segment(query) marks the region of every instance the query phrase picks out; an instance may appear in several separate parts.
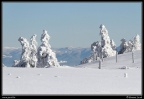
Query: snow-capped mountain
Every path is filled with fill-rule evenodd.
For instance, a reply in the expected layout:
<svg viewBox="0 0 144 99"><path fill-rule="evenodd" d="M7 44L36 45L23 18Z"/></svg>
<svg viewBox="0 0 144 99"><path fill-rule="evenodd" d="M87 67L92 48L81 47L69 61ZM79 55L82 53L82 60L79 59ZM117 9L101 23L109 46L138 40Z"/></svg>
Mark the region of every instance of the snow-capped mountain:
<svg viewBox="0 0 144 99"><path fill-rule="evenodd" d="M66 61L68 62L64 64L68 65L73 66L80 64L80 61L85 57L89 56L90 52L91 52L90 48L79 48L65 47L67 48L63 48L53 49L56 51L56 55L59 61L63 60L61 61Z"/></svg>
<svg viewBox="0 0 144 99"><path fill-rule="evenodd" d="M7 66L12 66L12 65L15 59L16 60L20 59L20 57L22 49L20 48L8 47L4 47L3 50L3 57L2 55L3 59L2 57L2 63Z"/></svg>
<svg viewBox="0 0 144 99"><path fill-rule="evenodd" d="M90 48L76 48L70 47L67 47L63 48L52 48L53 51L55 51L57 59L59 60L57 61L67 61L61 65L65 65L74 66L80 64L80 62L84 57L88 57L89 56L91 52ZM20 48L8 47L4 47L3 50L3 59L2 61L4 65L8 66L12 66L13 62L15 61L13 60L19 60L20 58L21 53L22 49Z"/></svg>

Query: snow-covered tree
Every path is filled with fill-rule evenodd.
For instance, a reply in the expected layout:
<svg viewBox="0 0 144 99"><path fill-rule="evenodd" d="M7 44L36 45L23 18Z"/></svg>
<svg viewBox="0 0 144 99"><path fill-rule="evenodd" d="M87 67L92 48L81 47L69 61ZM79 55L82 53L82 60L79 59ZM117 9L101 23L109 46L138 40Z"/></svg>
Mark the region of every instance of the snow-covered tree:
<svg viewBox="0 0 144 99"><path fill-rule="evenodd" d="M97 57L101 57L102 56L102 48L101 45L99 41L95 42L91 44L91 49L92 51L95 55L94 56L95 59L97 60ZM95 57L96 57L96 58Z"/></svg>
<svg viewBox="0 0 144 99"><path fill-rule="evenodd" d="M131 52L133 49L133 42L134 41L130 40L126 43L128 44L127 49L128 52Z"/></svg>
<svg viewBox="0 0 144 99"><path fill-rule="evenodd" d="M127 42L125 38L124 38L122 39L121 40L120 49L118 53L121 54L128 52L129 47Z"/></svg>
<svg viewBox="0 0 144 99"><path fill-rule="evenodd" d="M50 36L48 34L46 30L43 30L43 34L41 36L41 41L42 43L38 49L38 66L36 67L43 67L41 68L46 67L55 66L59 66L59 64L56 57L55 53L51 50L51 47L49 43Z"/></svg>
<svg viewBox="0 0 144 99"><path fill-rule="evenodd" d="M97 60L97 55L96 50L96 46L93 46L93 61Z"/></svg>
<svg viewBox="0 0 144 99"><path fill-rule="evenodd" d="M51 49L51 47L49 43L50 36L48 34L46 30L43 30L43 34L41 36L41 40L42 44L40 45L38 49L37 48L37 44L36 39L37 35L33 35L30 39L30 45L27 39L23 37L21 37L17 40L21 43L22 47L22 51L21 55L20 60L14 60L13 68L14 67L44 67L57 66L55 67L59 66L59 64L57 60L56 55Z"/></svg>
<svg viewBox="0 0 144 99"><path fill-rule="evenodd" d="M112 50L114 49L112 48L111 45L110 41L111 43L110 38L108 34L108 31L104 25L100 25L100 29L101 41L102 53L103 57L107 57L114 56L116 54L116 50Z"/></svg>
<svg viewBox="0 0 144 99"><path fill-rule="evenodd" d="M110 43L113 50L116 50L116 46L114 41L112 40L110 40Z"/></svg>
<svg viewBox="0 0 144 99"><path fill-rule="evenodd" d="M106 29L104 25L100 25L100 32L101 38L101 42L98 41L91 44L91 49L92 53L91 54L88 58L84 58L81 62L81 64L82 64L94 61L100 59L107 57L113 56L116 55L116 48L115 44L113 40L110 40L110 38L108 34L108 30Z"/></svg>
<svg viewBox="0 0 144 99"><path fill-rule="evenodd" d="M134 41L130 40L127 42L126 39L122 38L124 39L121 39L122 44L121 42L120 46L120 49L119 54L122 54L128 52L132 52L134 50L141 50L141 46L140 39L139 35L136 35L133 40Z"/></svg>
<svg viewBox="0 0 144 99"><path fill-rule="evenodd" d="M36 39L37 35L33 35L30 39L30 44L31 42L30 48L31 52L30 57L31 58L30 61L30 66L32 67L36 67L37 63L37 46L36 48L37 44L37 43Z"/></svg>
<svg viewBox="0 0 144 99"><path fill-rule="evenodd" d="M94 62L94 57L92 53L88 58L84 58L80 63L80 64L91 63L93 60Z"/></svg>
<svg viewBox="0 0 144 99"><path fill-rule="evenodd" d="M12 67L21 67L19 66L20 60L14 60L14 65L13 63Z"/></svg>
<svg viewBox="0 0 144 99"><path fill-rule="evenodd" d="M85 58L79 63L82 64L88 63L87 58Z"/></svg>
<svg viewBox="0 0 144 99"><path fill-rule="evenodd" d="M22 51L21 55L20 60L16 60L14 61L14 65L12 66L17 67L30 67L29 60L30 62L30 57L29 57L31 52L28 40L26 38L22 37L21 37L17 40L21 43L22 47Z"/></svg>
<svg viewBox="0 0 144 99"><path fill-rule="evenodd" d="M141 49L140 36L138 34L134 37L133 42L134 51L135 50L141 50Z"/></svg>

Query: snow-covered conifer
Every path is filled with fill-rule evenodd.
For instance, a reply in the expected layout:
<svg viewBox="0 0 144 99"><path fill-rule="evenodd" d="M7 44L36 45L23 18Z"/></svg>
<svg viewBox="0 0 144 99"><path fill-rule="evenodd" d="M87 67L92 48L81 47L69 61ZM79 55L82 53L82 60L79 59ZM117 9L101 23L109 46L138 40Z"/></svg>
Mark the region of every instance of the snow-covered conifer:
<svg viewBox="0 0 144 99"><path fill-rule="evenodd" d="M130 40L126 43L128 43L128 47L127 48L128 52L131 52L133 49L133 42L134 41Z"/></svg>
<svg viewBox="0 0 144 99"><path fill-rule="evenodd" d="M134 44L133 48L134 46L134 50L141 50L141 49L140 36L138 34L134 37L133 42L133 46Z"/></svg>
<svg viewBox="0 0 144 99"><path fill-rule="evenodd" d="M106 29L104 25L100 25L100 32L101 38L101 42L98 41L91 44L91 49L92 53L88 58L84 58L81 62L81 64L88 63L86 62L91 62L97 60L99 58L103 59L104 57L108 57L116 55L116 48L115 44L113 40L110 40L110 38L108 34L108 30Z"/></svg>
<svg viewBox="0 0 144 99"><path fill-rule="evenodd" d="M91 44L91 49L93 52L94 54L95 52L96 59L97 61L97 57L101 57L102 52L102 48L100 42L98 41Z"/></svg>
<svg viewBox="0 0 144 99"><path fill-rule="evenodd" d="M37 44L36 37L38 35L33 35L30 39L30 44L31 42L30 48L31 52L30 57L31 58L30 61L30 66L32 67L36 67L37 63L37 46L36 48Z"/></svg>
<svg viewBox="0 0 144 99"><path fill-rule="evenodd" d="M101 46L103 50L102 53L103 57L107 57L114 56L116 54L115 50L112 49L111 45L110 41L111 43L110 38L108 34L108 31L104 25L100 25L100 29L101 41Z"/></svg>
<svg viewBox="0 0 144 99"><path fill-rule="evenodd" d="M123 38L122 40L121 38L120 50L119 49L119 54L124 54L122 53L128 52L128 47L129 47L127 42L125 38Z"/></svg>
<svg viewBox="0 0 144 99"><path fill-rule="evenodd" d="M53 66L59 66L59 64L56 57L55 53L51 50L51 47L49 43L50 36L48 34L46 30L43 30L43 34L41 35L41 39L42 43L38 49L38 67L43 67L50 66L48 67Z"/></svg>
<svg viewBox="0 0 144 99"><path fill-rule="evenodd" d="M112 40L110 40L110 43L113 50L116 50L116 46L114 41Z"/></svg>
<svg viewBox="0 0 144 99"><path fill-rule="evenodd" d="M26 38L22 37L21 37L17 40L21 43L22 47L22 51L20 60L16 60L14 61L14 65L12 66L17 67L30 67L29 60L30 62L30 57L29 57L31 52L28 40Z"/></svg>

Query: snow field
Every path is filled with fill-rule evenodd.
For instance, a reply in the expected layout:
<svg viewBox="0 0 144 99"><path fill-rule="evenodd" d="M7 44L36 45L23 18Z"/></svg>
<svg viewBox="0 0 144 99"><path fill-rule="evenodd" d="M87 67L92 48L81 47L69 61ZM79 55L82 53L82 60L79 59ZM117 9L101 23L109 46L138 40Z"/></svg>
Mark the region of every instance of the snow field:
<svg viewBox="0 0 144 99"><path fill-rule="evenodd" d="M24 94L28 95L32 94L36 95L40 95L61 94L92 94L96 95L103 94L141 94L141 69L113 69L106 69L86 68L75 68L71 67L59 68L48 68L50 69L44 68L15 68L10 67L6 68L3 68L3 94L9 94L20 95L20 94L24 95ZM128 77L124 77L125 73L129 76ZM11 72L11 76L7 75Z"/></svg>

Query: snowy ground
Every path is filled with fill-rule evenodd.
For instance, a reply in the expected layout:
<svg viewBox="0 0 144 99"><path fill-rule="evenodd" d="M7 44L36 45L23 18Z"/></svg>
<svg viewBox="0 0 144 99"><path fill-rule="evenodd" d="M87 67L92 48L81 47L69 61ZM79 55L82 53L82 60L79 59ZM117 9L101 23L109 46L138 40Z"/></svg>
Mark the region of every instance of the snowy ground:
<svg viewBox="0 0 144 99"><path fill-rule="evenodd" d="M58 68L21 68L7 67L3 67L3 93L4 95L8 94L15 95L32 95L41 95L62 94L66 94L70 95L75 94L85 94L102 95L100 94L109 95L140 95L142 90L142 76L141 65L142 67L141 60L141 51L135 51L135 63L132 63L131 57L131 53L128 53L121 55L118 56L118 63L115 63L115 57L111 57L103 60L105 61L102 64L102 68L98 70L98 62L87 64L82 65L75 67L71 67L65 66ZM128 69L119 69L124 66L127 66ZM125 78L125 74L127 75Z"/></svg>

